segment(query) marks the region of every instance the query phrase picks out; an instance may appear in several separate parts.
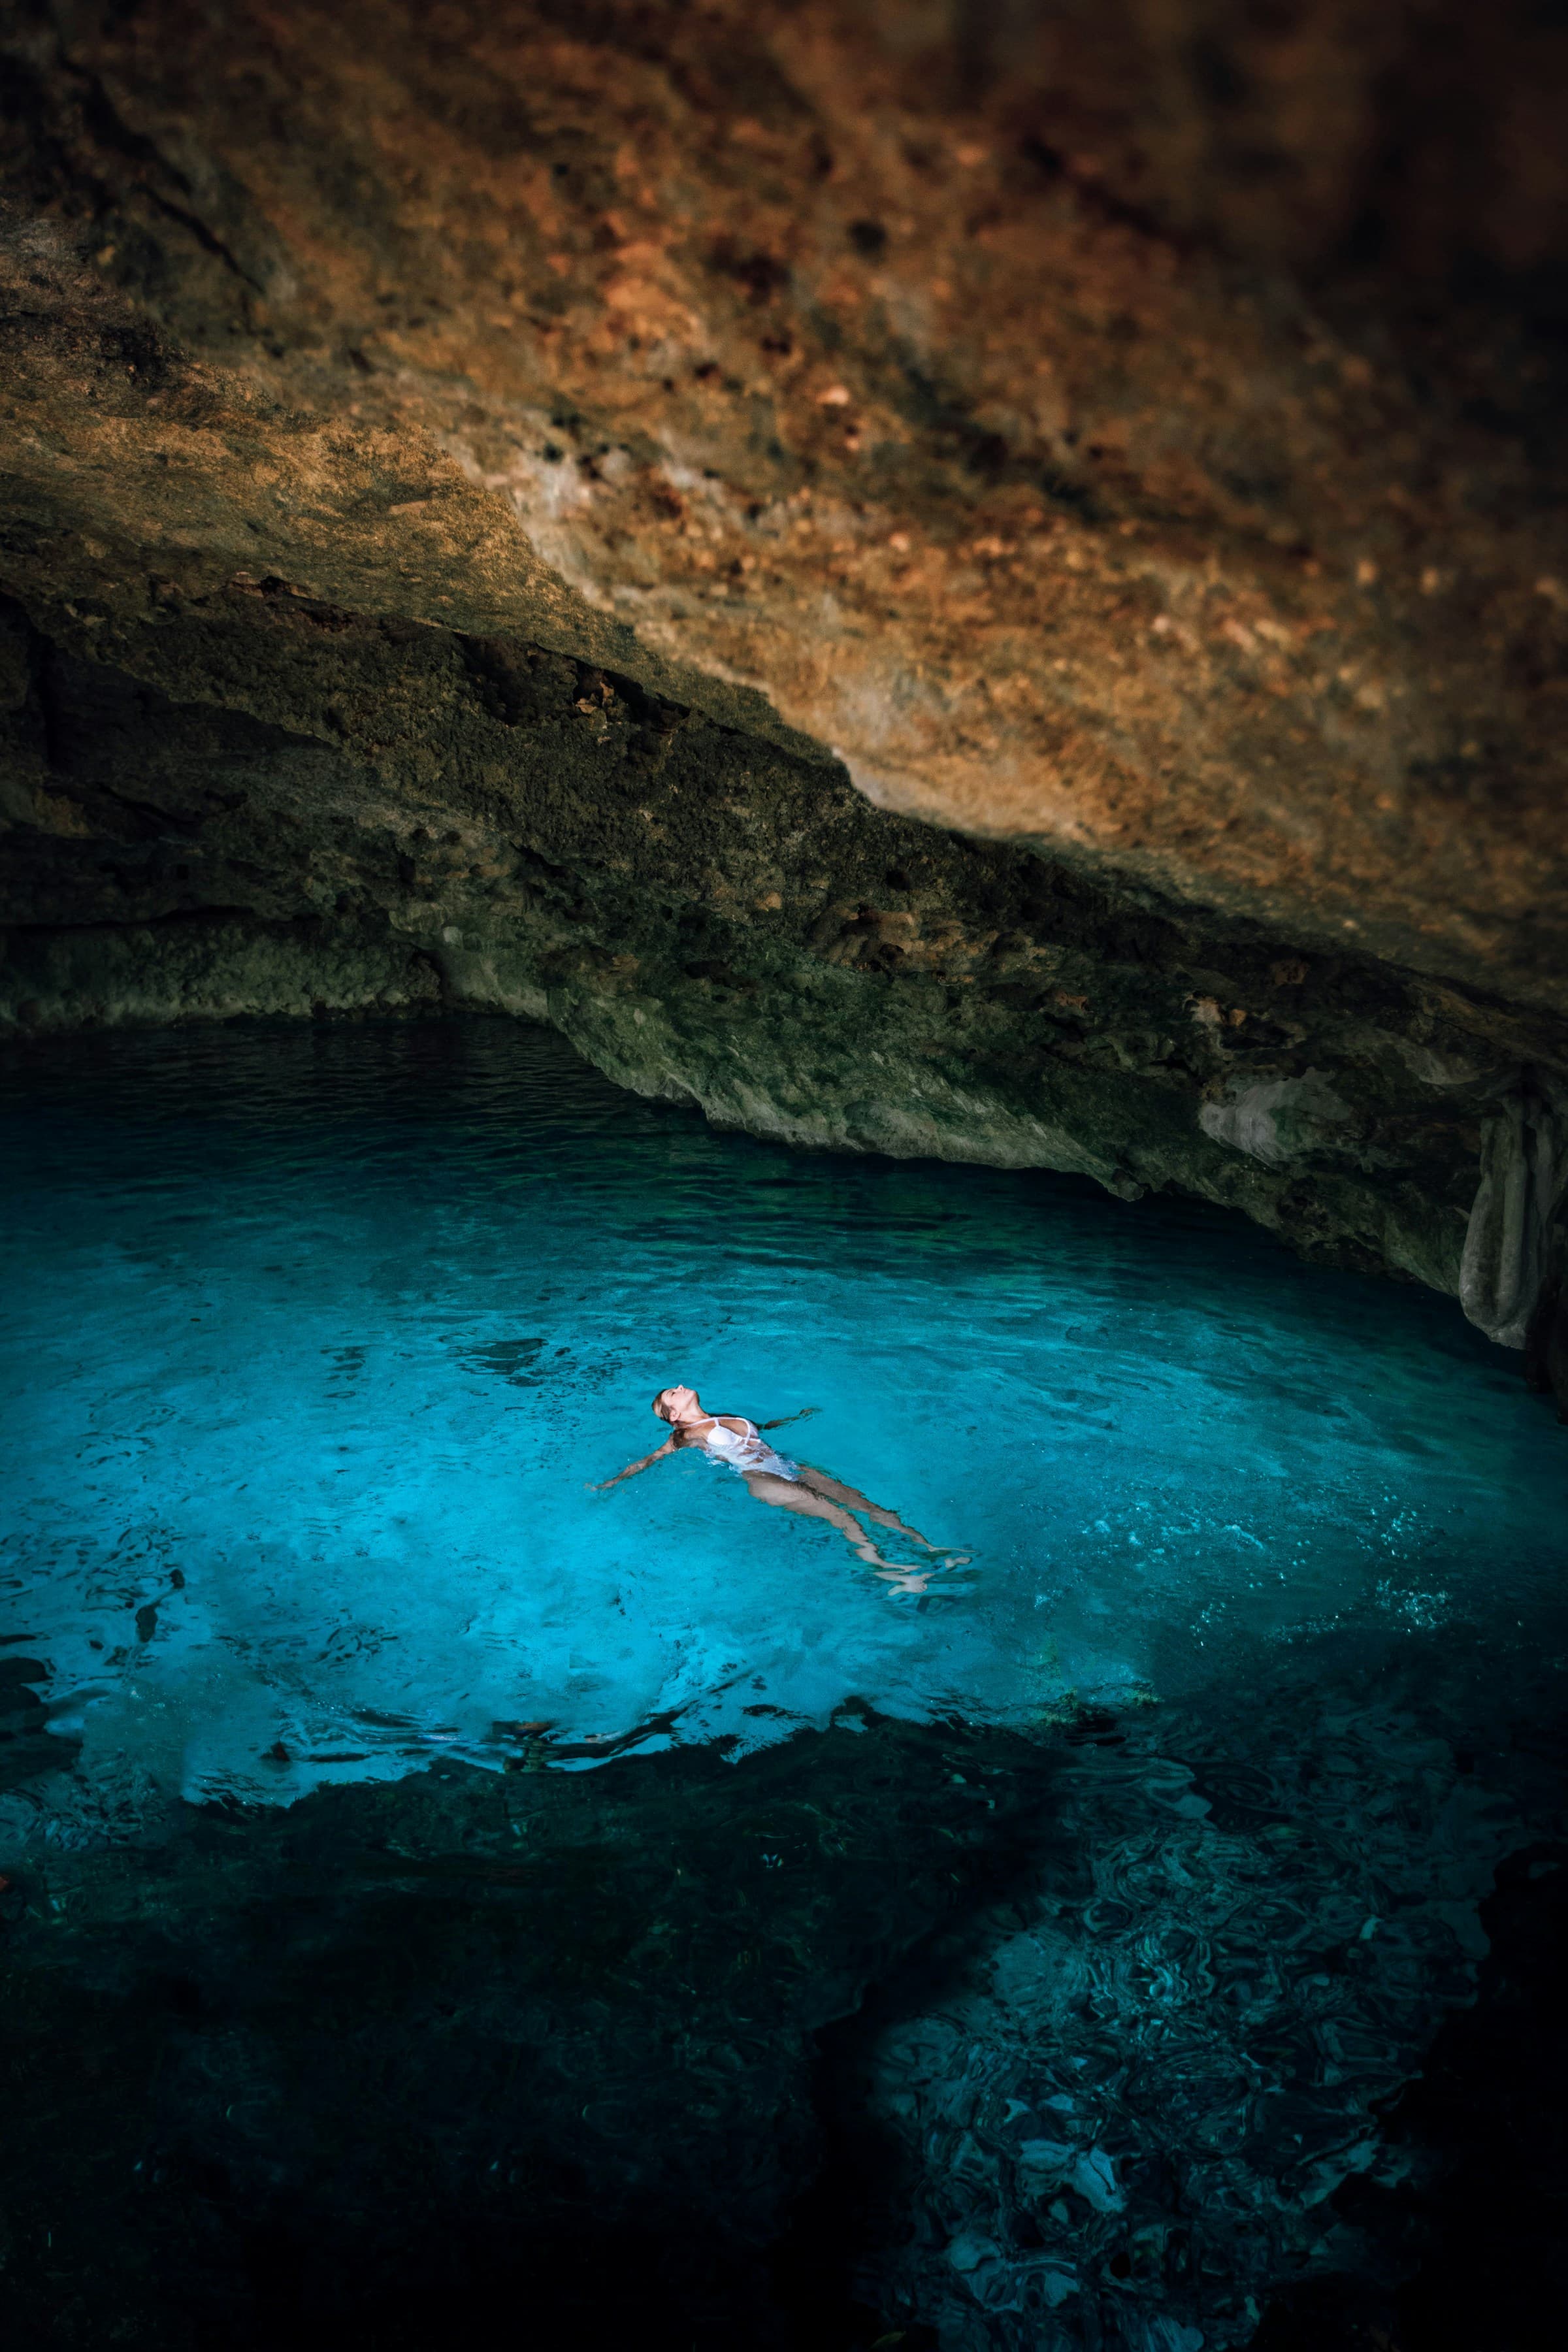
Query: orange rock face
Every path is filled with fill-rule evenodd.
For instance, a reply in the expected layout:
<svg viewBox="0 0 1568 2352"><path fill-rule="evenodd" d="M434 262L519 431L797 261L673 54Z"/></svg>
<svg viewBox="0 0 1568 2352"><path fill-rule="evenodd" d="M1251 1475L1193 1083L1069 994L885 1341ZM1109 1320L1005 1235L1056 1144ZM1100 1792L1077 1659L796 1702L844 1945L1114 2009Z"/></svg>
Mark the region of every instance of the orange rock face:
<svg viewBox="0 0 1568 2352"><path fill-rule="evenodd" d="M1164 892L1556 1004L1568 974L1568 903L1559 818L1568 675L1568 549L1542 444L1540 361L1497 325L1413 314L1406 295L1442 291L1456 260L1541 272L1561 246L1566 181L1546 124L1563 45L1521 11L1468 56L1460 29L1438 63L1401 9L1125 6L1087 26L1068 8L1004 11L988 34L965 14L849 6L426 6L268 5L56 12L22 44L34 93L19 169L55 237L205 357L229 419L204 428L142 397L89 460L18 436L16 470L84 524L83 462L101 471L100 536L142 503L142 536L179 540L182 484L227 520L201 550L342 593L346 572L372 572L382 608L500 625L552 603L563 629L614 621L622 664L757 688L788 727L834 751L872 801L980 834L1029 838ZM1342 259L1370 205L1394 263L1372 278ZM1391 170L1386 94L1391 78L1426 142Z"/></svg>

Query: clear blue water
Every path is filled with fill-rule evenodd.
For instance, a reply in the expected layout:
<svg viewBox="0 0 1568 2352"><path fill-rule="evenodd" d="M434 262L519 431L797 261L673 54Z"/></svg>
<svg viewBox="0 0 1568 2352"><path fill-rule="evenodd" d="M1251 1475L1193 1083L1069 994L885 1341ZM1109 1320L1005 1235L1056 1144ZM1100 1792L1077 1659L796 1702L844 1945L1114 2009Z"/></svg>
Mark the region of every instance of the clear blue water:
<svg viewBox="0 0 1568 2352"><path fill-rule="evenodd" d="M325 1781L404 1775L443 1755L576 1769L692 1740L744 1751L808 1726L963 1715L1056 1743L1049 1841L972 1969L889 2024L867 2059L869 2106L910 2154L909 2229L865 2283L868 2302L936 2325L952 2352L1090 2343L1093 2298L1110 2292L1139 2352L1242 2347L1275 2281L1363 2259L1329 2199L1350 2173L1399 2177L1378 2120L1485 1951L1477 1912L1500 1854L1565 1828L1554 1735L1568 1675L1568 1433L1448 1300L1306 1266L1258 1233L1179 1202L1121 1205L1067 1179L787 1153L615 1091L547 1034L479 1021L405 1027L226 1029L82 1041L3 1073L1 1663L39 1662L58 1769L16 1772L0 1745L0 1861L158 1839L184 1800L279 1805ZM881 1583L832 1529L759 1507L733 1474L686 1454L606 1494L588 1489L658 1441L651 1393L677 1378L755 1419L820 1407L778 1441L971 1557L914 1593ZM1176 2231L1189 2264L1105 2288L1111 2252ZM797 1866L757 1844L739 1774L733 1866Z"/></svg>
<svg viewBox="0 0 1568 2352"><path fill-rule="evenodd" d="M1123 1206L1060 1178L787 1153L616 1091L543 1032L479 1021L415 1027L214 1029L90 1042L3 1076L5 1457L0 1583L15 1629L50 1666L52 1726L83 1739L77 1782L286 1801L319 1780L407 1771L441 1748L497 1764L540 1724L563 1763L673 1739L770 1740L860 1698L885 1711L1034 1724L1081 1701L1234 1692L1281 1654L1334 1638L1414 1666L1485 1625L1492 1655L1560 1649L1568 1450L1508 1358L1469 1331L1450 1301L1305 1266L1264 1237L1180 1202ZM689 1453L605 1495L586 1490L658 1441L650 1394L677 1378L753 1418L821 1408L778 1441L973 1558L916 1597L877 1581L834 1531L756 1505L735 1475Z"/></svg>

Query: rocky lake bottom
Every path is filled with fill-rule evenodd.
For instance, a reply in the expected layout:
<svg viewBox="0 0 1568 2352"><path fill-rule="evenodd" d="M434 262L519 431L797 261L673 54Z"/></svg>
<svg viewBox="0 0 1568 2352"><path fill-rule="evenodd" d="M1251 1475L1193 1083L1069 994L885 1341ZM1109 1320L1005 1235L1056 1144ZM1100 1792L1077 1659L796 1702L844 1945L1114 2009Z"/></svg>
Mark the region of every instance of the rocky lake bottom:
<svg viewBox="0 0 1568 2352"><path fill-rule="evenodd" d="M0 1475L0 1950L9 2117L0 2170L7 2295L47 2342L271 2346L323 2330L411 2347L499 2310L522 2341L998 2347L1455 2347L1545 2343L1562 2204L1563 2044L1549 1989L1563 1922L1568 1449L1549 1409L1445 1298L1309 1265L1219 1213L1161 1196L1126 1206L1069 1178L784 1151L615 1090L542 1031L478 1019L100 1036L34 1048L3 1071L5 1461ZM729 1471L686 1454L608 1494L589 1489L658 1441L649 1397L675 1379L756 1420L816 1409L777 1439L948 1548L903 1590L879 1580L830 1528L758 1507Z"/></svg>

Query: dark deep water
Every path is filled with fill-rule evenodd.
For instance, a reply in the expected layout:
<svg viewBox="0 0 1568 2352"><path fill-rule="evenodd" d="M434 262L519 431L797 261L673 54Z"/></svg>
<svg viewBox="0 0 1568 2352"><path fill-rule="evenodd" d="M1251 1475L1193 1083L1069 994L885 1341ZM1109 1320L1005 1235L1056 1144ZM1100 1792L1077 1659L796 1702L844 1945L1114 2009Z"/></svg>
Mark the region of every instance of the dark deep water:
<svg viewBox="0 0 1568 2352"><path fill-rule="evenodd" d="M1493 2129L1526 2170L1518 2122L1479 2119L1462 2085L1520 2077L1561 1881L1568 1438L1449 1301L1305 1266L1257 1234L1177 1202L1121 1206L1065 1179L789 1154L616 1092L550 1037L497 1021L411 1026L201 1030L61 1045L0 1074L5 1146L0 1918L10 2042L6 2275L58 2342L273 2343L330 2325L371 2343L436 2343L499 2300L528 2340L993 2345L1186 2352L1250 2342L1438 2342L1465 2290L1448 2216L1457 2148ZM879 1583L831 1530L756 1507L731 1474L687 1455L605 1496L584 1490L657 1442L651 1391L683 1377L723 1411L820 1412L777 1439L969 1556L916 1596ZM1540 2296L1515 2246L1509 2288L1527 2315ZM1467 2204L1480 2250L1497 2165Z"/></svg>

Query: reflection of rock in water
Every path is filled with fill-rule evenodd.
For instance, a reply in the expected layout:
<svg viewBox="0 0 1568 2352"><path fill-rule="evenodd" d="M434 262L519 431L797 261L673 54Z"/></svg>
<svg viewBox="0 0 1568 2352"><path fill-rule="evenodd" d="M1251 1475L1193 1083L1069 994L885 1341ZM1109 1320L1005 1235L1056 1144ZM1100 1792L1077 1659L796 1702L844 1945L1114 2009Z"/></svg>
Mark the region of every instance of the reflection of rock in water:
<svg viewBox="0 0 1568 2352"><path fill-rule="evenodd" d="M287 1813L183 1810L154 1845L37 1846L14 1865L2 1990L13 2057L1 2172L12 2314L68 2345L271 2345L333 2326L384 2346L427 2347L507 2298L543 2341L858 2346L898 2326L946 2347L1239 2346L1281 2279L1378 2266L1330 2192L1397 2175L1378 2116L1474 1974L1475 1901L1516 1824L1460 1758L1393 1706L1328 1708L1283 1696L1226 1746L1155 1714L1092 1721L1050 1741L864 1719L727 1764L712 1750L673 1752L594 1773L487 1775L448 1764L409 1781L320 1791ZM1192 1733L1191 1762L1170 1759L1177 1729Z"/></svg>

